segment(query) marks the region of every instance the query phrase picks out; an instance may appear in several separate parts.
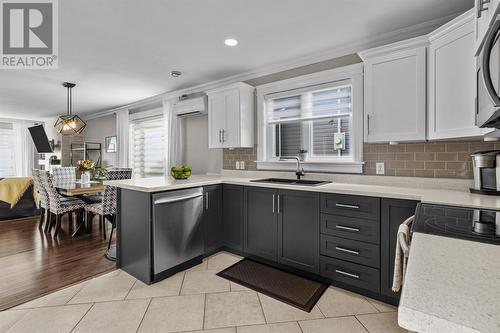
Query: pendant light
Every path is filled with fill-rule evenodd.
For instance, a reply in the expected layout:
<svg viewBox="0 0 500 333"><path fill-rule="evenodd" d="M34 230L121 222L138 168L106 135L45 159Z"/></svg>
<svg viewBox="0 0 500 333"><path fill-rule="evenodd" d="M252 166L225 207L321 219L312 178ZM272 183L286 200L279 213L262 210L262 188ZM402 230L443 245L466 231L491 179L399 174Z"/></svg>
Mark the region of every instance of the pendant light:
<svg viewBox="0 0 500 333"><path fill-rule="evenodd" d="M72 115L72 88L74 88L76 84L68 82L65 82L61 85L67 89L67 114L59 116L54 126L60 134L78 134L82 132L86 126L86 124L80 117L76 115Z"/></svg>

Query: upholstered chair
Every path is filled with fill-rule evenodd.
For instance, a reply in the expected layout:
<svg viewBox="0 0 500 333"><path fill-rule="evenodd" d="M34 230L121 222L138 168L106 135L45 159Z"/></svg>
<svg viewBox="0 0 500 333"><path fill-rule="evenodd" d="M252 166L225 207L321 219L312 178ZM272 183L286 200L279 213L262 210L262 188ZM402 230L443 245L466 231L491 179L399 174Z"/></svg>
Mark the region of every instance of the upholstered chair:
<svg viewBox="0 0 500 333"><path fill-rule="evenodd" d="M53 180L56 183L63 183L67 182L68 183L75 182L76 180L76 168L74 167L57 167L52 170L52 174Z"/></svg>
<svg viewBox="0 0 500 333"><path fill-rule="evenodd" d="M92 221L93 215L99 215L103 217L103 220L108 220L112 224L112 228L108 244L108 249L110 249L113 232L116 226L117 195L117 191L116 187L110 186L104 186L103 198L100 203L89 204L84 207L87 214L87 221ZM115 180L130 179L132 176L132 169L128 168L120 168L106 171L105 180ZM103 228L105 234L105 225Z"/></svg>
<svg viewBox="0 0 500 333"><path fill-rule="evenodd" d="M50 214L50 210L48 193L43 185L40 175L41 170L33 169L32 171L32 175L35 191L39 193L39 198L40 200L39 205L40 211L39 228L43 228L43 224L47 219Z"/></svg>
<svg viewBox="0 0 500 333"><path fill-rule="evenodd" d="M75 212L80 213L84 211L85 204L83 201L74 198L69 200L63 199L57 191L56 187L54 185L53 176L45 172L41 172L40 175L43 184L48 194L49 200L50 212L50 216L48 224L48 230L50 231L52 224L52 217L55 217L55 227L54 236L57 236L60 230L61 226L61 219L64 214L71 214Z"/></svg>

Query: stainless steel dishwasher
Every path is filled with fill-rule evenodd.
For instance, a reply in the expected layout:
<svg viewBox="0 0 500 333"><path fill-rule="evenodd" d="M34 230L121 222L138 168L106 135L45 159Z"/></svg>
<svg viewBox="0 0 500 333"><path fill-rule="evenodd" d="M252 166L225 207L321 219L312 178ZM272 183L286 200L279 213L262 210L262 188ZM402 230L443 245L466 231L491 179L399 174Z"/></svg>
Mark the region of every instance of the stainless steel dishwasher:
<svg viewBox="0 0 500 333"><path fill-rule="evenodd" d="M153 245L154 275L172 268L187 261L203 255L204 244L202 218L203 210L203 187L172 191L153 195Z"/></svg>

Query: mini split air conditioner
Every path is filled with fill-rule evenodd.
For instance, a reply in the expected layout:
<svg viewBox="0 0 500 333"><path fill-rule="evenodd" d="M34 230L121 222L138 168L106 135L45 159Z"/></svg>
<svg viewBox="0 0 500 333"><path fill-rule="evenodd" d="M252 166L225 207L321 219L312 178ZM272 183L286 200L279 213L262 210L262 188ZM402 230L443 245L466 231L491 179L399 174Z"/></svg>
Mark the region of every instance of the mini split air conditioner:
<svg viewBox="0 0 500 333"><path fill-rule="evenodd" d="M207 95L199 97L180 100L174 104L173 109L177 117L190 117L195 116L204 115L208 114L207 105Z"/></svg>

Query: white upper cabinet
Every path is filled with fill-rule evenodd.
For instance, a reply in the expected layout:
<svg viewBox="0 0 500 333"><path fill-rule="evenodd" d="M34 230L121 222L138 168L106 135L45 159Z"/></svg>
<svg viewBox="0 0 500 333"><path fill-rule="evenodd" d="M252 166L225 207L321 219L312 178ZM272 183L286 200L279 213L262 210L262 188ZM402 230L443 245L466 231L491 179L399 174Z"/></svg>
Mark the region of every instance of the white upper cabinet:
<svg viewBox="0 0 500 333"><path fill-rule="evenodd" d="M208 115L209 137L209 148L228 148L253 147L254 143L254 87L243 83L237 83L232 85L212 90L206 92L208 96Z"/></svg>
<svg viewBox="0 0 500 333"><path fill-rule="evenodd" d="M476 62L474 56L474 11L471 10L429 34L430 44L428 50L428 139L445 139L481 136L489 131L475 127L475 97L476 93L475 82L475 72Z"/></svg>
<svg viewBox="0 0 500 333"><path fill-rule="evenodd" d="M420 141L426 138L425 122L426 106L426 47L429 39L425 36L364 51L359 53L364 62L364 102L365 124L365 142Z"/></svg>
<svg viewBox="0 0 500 333"><path fill-rule="evenodd" d="M480 47L491 23L498 13L498 10L500 6L500 0L475 0L474 14L474 53L476 54Z"/></svg>

